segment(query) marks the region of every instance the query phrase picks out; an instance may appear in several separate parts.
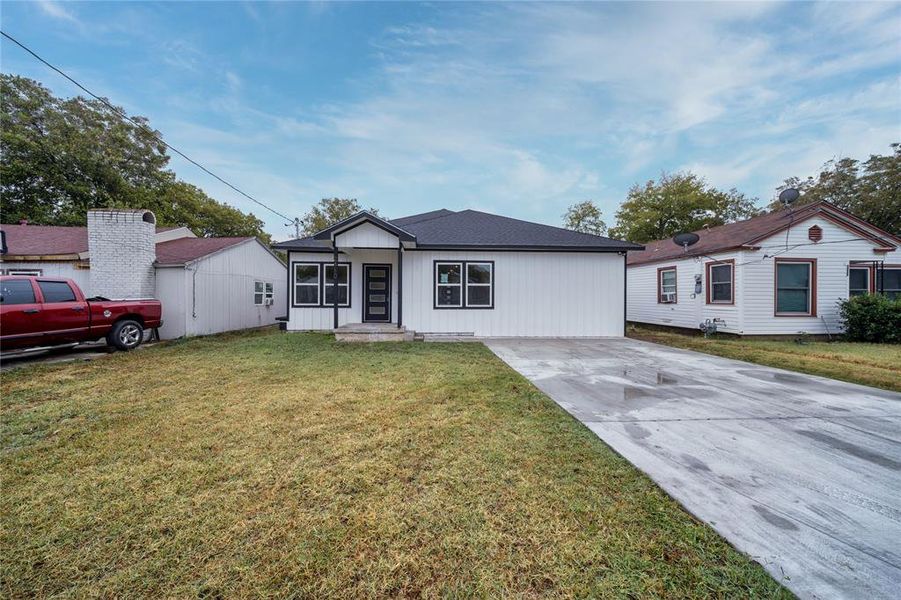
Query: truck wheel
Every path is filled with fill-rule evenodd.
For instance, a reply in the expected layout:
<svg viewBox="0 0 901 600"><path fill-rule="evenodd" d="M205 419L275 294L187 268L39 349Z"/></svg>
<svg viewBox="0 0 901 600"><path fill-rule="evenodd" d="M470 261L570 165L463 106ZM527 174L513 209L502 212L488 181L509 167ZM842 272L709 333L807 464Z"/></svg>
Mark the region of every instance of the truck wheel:
<svg viewBox="0 0 901 600"><path fill-rule="evenodd" d="M143 327L139 322L132 320L123 320L115 323L107 336L107 343L112 346L120 350L127 351L138 347L143 340Z"/></svg>

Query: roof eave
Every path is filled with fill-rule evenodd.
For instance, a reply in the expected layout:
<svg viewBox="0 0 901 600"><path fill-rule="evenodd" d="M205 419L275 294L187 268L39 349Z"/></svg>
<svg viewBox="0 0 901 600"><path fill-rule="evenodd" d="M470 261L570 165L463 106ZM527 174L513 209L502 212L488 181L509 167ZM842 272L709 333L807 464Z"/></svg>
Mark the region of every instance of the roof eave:
<svg viewBox="0 0 901 600"><path fill-rule="evenodd" d="M395 235L402 241L417 241L415 236L388 221L377 216L367 211L362 211L331 226L318 232L311 237L316 240L332 240L336 236L365 222L369 222Z"/></svg>

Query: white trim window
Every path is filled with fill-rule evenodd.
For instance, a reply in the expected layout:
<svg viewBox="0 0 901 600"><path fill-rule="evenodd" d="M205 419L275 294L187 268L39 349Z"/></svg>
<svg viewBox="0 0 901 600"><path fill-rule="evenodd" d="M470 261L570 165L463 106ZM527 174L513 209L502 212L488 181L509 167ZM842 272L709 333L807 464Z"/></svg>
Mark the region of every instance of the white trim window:
<svg viewBox="0 0 901 600"><path fill-rule="evenodd" d="M339 307L350 307L350 296L349 289L350 284L349 271L349 265L345 263L338 264L338 291ZM323 286L323 302L325 306L333 306L334 298L334 264L325 264Z"/></svg>
<svg viewBox="0 0 901 600"><path fill-rule="evenodd" d="M855 267L853 266L849 268L849 297L869 294L871 289L870 282L870 267L866 266L862 267Z"/></svg>
<svg viewBox="0 0 901 600"><path fill-rule="evenodd" d="M708 304L734 304L734 298L733 281L734 275L732 262L726 263L708 263L709 295Z"/></svg>
<svg viewBox="0 0 901 600"><path fill-rule="evenodd" d="M42 276L42 270L38 269L9 269L6 274L12 276Z"/></svg>
<svg viewBox="0 0 901 600"><path fill-rule="evenodd" d="M463 307L463 284L462 280L463 262L437 262L435 267L436 279L435 283L436 287L436 307Z"/></svg>
<svg viewBox="0 0 901 600"><path fill-rule="evenodd" d="M320 263L315 263L293 262L294 272L294 283L293 306L320 306Z"/></svg>
<svg viewBox="0 0 901 600"><path fill-rule="evenodd" d="M490 262L466 262L466 306L474 308L490 308L493 303L493 264Z"/></svg>
<svg viewBox="0 0 901 600"><path fill-rule="evenodd" d="M273 282L254 281L254 305L261 306L259 305L264 305L268 306L273 304L274 292Z"/></svg>

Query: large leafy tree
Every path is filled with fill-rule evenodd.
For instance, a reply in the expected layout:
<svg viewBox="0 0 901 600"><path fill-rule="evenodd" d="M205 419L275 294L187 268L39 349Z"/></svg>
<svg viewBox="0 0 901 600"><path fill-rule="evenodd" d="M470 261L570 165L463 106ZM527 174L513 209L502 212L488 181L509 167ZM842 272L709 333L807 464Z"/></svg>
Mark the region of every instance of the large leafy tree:
<svg viewBox="0 0 901 600"><path fill-rule="evenodd" d="M169 156L158 132L153 131L144 117L133 117L139 126L124 120L99 101L80 97L60 100L35 80L0 73L0 216L5 223L25 219L38 224L55 225L84 225L88 208L146 208L154 211L161 225L189 226L199 236L255 235L269 241L260 219L211 198L195 186L179 181L168 167Z"/></svg>
<svg viewBox="0 0 901 600"><path fill-rule="evenodd" d="M302 232L306 235L312 235L356 214L362 210L361 206L356 199L336 198L323 198L307 212L301 219ZM378 216L378 210L371 208L367 211Z"/></svg>
<svg viewBox="0 0 901 600"><path fill-rule="evenodd" d="M710 185L701 177L689 172L671 173L664 172L658 180L651 180L642 185L636 184L629 191L627 198L616 213L617 225L609 231L613 237L641 243L669 237L681 232L692 231L708 226L716 226L757 215L756 198L749 198L734 188L727 191L719 190Z"/></svg>
<svg viewBox="0 0 901 600"><path fill-rule="evenodd" d="M590 200L574 204L568 208L567 212L563 215L564 227L572 230L601 236L606 235L607 227L602 218L602 211Z"/></svg>
<svg viewBox="0 0 901 600"><path fill-rule="evenodd" d="M825 200L895 235L901 235L901 143L891 144L892 153L885 155L872 155L864 162L848 158L827 161L817 176L802 180L797 177L787 178L777 192L793 186L802 193L796 205ZM777 200L770 205L771 210L780 210L785 207Z"/></svg>

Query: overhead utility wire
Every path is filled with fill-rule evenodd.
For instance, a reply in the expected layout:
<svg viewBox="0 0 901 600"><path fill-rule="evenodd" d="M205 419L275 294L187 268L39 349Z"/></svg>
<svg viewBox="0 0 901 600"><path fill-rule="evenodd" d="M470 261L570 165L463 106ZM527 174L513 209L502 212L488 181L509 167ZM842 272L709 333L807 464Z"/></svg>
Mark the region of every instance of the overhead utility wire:
<svg viewBox="0 0 901 600"><path fill-rule="evenodd" d="M117 115L149 133L168 149L177 154L195 166L241 195L276 215L293 223L294 219L285 215L253 197L218 175L184 153L163 140L159 134L142 123L134 119L112 104L106 99L96 94L59 68L49 62L25 45L4 31L0 30L0 34L14 43L45 65L56 72L86 93L103 104Z"/></svg>

